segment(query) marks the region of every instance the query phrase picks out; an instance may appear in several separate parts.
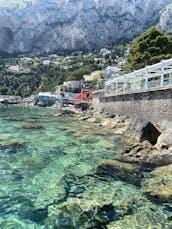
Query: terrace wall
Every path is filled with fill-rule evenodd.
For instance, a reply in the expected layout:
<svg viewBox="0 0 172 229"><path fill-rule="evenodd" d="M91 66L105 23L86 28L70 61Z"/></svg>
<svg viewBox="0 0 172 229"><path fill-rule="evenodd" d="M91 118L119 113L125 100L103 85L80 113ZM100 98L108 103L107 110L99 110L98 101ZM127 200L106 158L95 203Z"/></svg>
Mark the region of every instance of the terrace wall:
<svg viewBox="0 0 172 229"><path fill-rule="evenodd" d="M115 114L124 115L130 118L143 118L151 121L155 123L159 122L164 119L170 121L172 121L172 88L164 88L166 89L153 90L149 91L145 91L137 93L114 96L112 95L98 97L93 99L93 105L95 110L99 112L111 113Z"/></svg>

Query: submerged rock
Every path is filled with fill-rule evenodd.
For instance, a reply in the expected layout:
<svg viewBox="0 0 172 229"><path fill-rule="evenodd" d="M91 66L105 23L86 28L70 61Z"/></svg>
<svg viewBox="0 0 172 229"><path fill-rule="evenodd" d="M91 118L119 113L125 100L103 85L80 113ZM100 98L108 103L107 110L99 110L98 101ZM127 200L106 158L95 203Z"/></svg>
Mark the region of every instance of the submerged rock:
<svg viewBox="0 0 172 229"><path fill-rule="evenodd" d="M103 136L110 135L114 133L113 131L108 129L108 130L102 127L100 127L96 128L96 126L89 123L84 124L83 122L82 125L83 126L78 126L76 121L76 125L70 125L70 124L67 126L62 126L56 127L59 129L67 133L68 134L75 136L78 140L85 142L89 142L92 143L96 141L97 141L98 137Z"/></svg>
<svg viewBox="0 0 172 229"><path fill-rule="evenodd" d="M24 147L26 144L26 142L15 140L8 140L10 141L0 142L0 149L13 149L16 148L14 149Z"/></svg>
<svg viewBox="0 0 172 229"><path fill-rule="evenodd" d="M43 126L31 123L26 123L22 125L21 128L24 129L38 129L36 130L44 129L44 127Z"/></svg>
<svg viewBox="0 0 172 229"><path fill-rule="evenodd" d="M76 228L80 229L87 228L93 228L107 223L108 221L117 219L113 205L110 203L105 201L101 202L93 200L89 200L79 199L70 198L65 204L61 205L60 210L58 217L58 221L57 225L61 228L66 228L64 227L72 228ZM60 220L60 215L63 216L63 221L61 218Z"/></svg>
<svg viewBox="0 0 172 229"><path fill-rule="evenodd" d="M115 181L104 182L93 178L93 180L91 183L87 183L84 191L80 193L74 198L69 197L66 202L62 203L63 204L49 206L48 211L48 218L46 221L46 225L52 225L56 228L71 228L76 229L101 228L107 225L112 221L117 220L126 215L134 213L137 206L141 206L145 199L141 197L137 189L129 185L124 188L124 183L119 181L113 182Z"/></svg>
<svg viewBox="0 0 172 229"><path fill-rule="evenodd" d="M0 223L0 228L3 229L7 229L7 228L11 229L15 229L20 228L21 229L25 229L26 227L25 223L22 222L16 219L12 220L13 219L9 220L5 220L1 222Z"/></svg>
<svg viewBox="0 0 172 229"><path fill-rule="evenodd" d="M50 174L45 177L43 177L47 175L45 174L38 174L38 175L34 177L33 182L32 180L33 184L34 185L39 187L39 182L43 181L44 182L47 184L40 189L38 189L37 197L34 203L34 207L35 205L36 209L47 208L47 206L54 204L52 203L57 203L64 199L66 195L65 185L66 185L63 179L63 174L61 174L61 177L52 177Z"/></svg>
<svg viewBox="0 0 172 229"><path fill-rule="evenodd" d="M44 210L44 208L40 209L36 209L32 203L28 201L28 202L23 203L20 208L18 214L20 218L25 220L29 220L36 223L40 224L44 224L43 223L48 214L46 207Z"/></svg>
<svg viewBox="0 0 172 229"><path fill-rule="evenodd" d="M9 121L16 122L21 122L25 121L25 118L13 117L7 117L2 119L5 121L11 122Z"/></svg>
<svg viewBox="0 0 172 229"><path fill-rule="evenodd" d="M172 203L172 164L169 165L157 168L150 174L150 178L143 181L142 185L144 189L144 193L153 199L162 202L168 202Z"/></svg>
<svg viewBox="0 0 172 229"><path fill-rule="evenodd" d="M122 219L112 222L111 223L107 225L107 229L127 229L136 228L140 229L145 228L149 229L160 228L168 228L166 229L172 228L172 222L168 221L167 223L166 215L161 211L156 209L155 210L153 204L151 203L149 207L149 205L145 207L138 208L138 212L137 210L136 213L129 215L124 216ZM157 219L161 219L161 223L157 220Z"/></svg>
<svg viewBox="0 0 172 229"><path fill-rule="evenodd" d="M122 162L107 160L103 160L105 161L100 162L97 167L96 169L96 173L101 176L109 176L114 178L118 180L121 180L126 181L133 184L138 185L140 184L141 179L143 176L141 171L141 167L140 167L137 165Z"/></svg>

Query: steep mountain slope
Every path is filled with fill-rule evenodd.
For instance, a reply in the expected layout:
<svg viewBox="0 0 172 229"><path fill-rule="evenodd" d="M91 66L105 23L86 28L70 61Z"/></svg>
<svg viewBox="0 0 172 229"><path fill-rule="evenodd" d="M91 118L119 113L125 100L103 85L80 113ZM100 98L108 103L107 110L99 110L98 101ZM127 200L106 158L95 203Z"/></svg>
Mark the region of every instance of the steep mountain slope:
<svg viewBox="0 0 172 229"><path fill-rule="evenodd" d="M130 39L141 33L147 28L157 23L159 18L159 11L168 4L171 0L109 0L30 0L16 0L18 1L10 0L0 0L0 51L12 53L17 52L30 52L34 51L39 53L48 52L52 52L58 50L66 50L85 49L89 50L95 48L123 39Z"/></svg>
<svg viewBox="0 0 172 229"><path fill-rule="evenodd" d="M158 27L162 30L170 33L171 35L172 31L172 4L169 4L168 6L164 8L161 12L160 23L159 21Z"/></svg>

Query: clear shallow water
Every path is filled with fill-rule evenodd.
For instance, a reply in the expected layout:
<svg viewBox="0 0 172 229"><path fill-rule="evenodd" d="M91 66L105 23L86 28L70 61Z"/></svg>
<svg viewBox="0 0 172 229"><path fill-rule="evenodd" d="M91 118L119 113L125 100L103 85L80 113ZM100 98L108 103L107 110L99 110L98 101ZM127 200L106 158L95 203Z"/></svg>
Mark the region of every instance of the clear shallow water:
<svg viewBox="0 0 172 229"><path fill-rule="evenodd" d="M119 153L123 147L120 143L120 137L112 135L109 131L87 123L82 122L78 122L70 118L61 118L51 116L52 110L11 107L0 107L0 228L4 229L37 228L45 228L49 229L58 228L77 228L123 228L172 228L170 219L172 218L171 207L164 205L157 205L149 201L143 194L141 189L130 184L110 179L103 179L95 175L95 170L97 163L104 159L109 159L113 157L114 153ZM41 129L28 129L24 128L30 123L40 125Z"/></svg>

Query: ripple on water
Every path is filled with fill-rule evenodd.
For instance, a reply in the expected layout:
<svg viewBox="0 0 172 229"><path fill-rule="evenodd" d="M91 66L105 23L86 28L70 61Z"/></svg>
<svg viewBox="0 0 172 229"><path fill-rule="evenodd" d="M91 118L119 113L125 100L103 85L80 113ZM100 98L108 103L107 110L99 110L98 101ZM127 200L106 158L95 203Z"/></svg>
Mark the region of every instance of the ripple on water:
<svg viewBox="0 0 172 229"><path fill-rule="evenodd" d="M123 147L120 142L120 136L115 136L108 130L88 123L78 122L71 118L55 117L51 116L52 111L45 109L36 109L13 107L0 107L0 171L1 175L0 184L0 228L5 229L31 229L35 228L42 229L67 228L71 229L104 228L110 229L115 228L142 228L172 228L172 213L170 204L160 205L151 202L144 196L141 188L132 185L121 181L116 181L111 178L107 178L103 179L94 174L96 165L103 159L111 159L115 153L119 153Z"/></svg>

